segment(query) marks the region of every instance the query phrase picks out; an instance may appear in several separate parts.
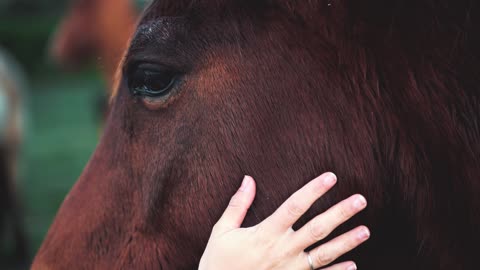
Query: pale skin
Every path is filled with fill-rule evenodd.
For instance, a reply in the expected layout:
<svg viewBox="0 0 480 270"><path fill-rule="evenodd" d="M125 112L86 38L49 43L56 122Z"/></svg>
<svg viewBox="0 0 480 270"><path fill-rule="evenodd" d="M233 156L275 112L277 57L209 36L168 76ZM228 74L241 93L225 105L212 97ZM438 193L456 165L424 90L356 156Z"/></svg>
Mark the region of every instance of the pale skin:
<svg viewBox="0 0 480 270"><path fill-rule="evenodd" d="M241 228L244 219L255 197L256 187L254 179L248 176L244 178L242 185L232 198L229 205L221 218L214 227L209 241L200 263L199 270L248 270L252 269L261 270L311 270L308 258L309 253L314 269L337 270L357 270L356 264L351 261L336 263L336 259L355 248L370 238L370 230L364 226L360 226L306 253L305 249L325 238L340 225L367 207L367 200L362 195L355 195L339 203L310 221L303 227L295 232L292 228L293 224L310 208L312 204L333 187L337 181L337 177L332 173L326 173L310 182L294 194L269 217L258 225L248 228Z"/></svg>

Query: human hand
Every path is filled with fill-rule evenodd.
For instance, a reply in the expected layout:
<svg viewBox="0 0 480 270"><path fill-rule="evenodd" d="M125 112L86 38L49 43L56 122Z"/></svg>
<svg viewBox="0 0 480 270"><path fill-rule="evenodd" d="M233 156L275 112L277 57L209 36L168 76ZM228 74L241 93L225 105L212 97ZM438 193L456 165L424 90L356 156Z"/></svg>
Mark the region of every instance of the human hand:
<svg viewBox="0 0 480 270"><path fill-rule="evenodd" d="M247 228L240 228L248 210L254 200L256 188L254 180L250 177L246 176L243 181L242 186L232 198L228 207L219 221L214 227L208 244L200 263L199 270L248 270L252 269L259 270L285 269L292 270L311 270L327 266L333 262L339 257L357 247L370 237L370 233L367 227L361 226L326 243L307 253L303 250L325 238L337 227L365 208L367 203L364 197L360 195L355 195L339 203L309 222L302 228L297 231L292 230L293 224L309 209L314 202L334 186L337 180L336 176L331 173L326 173L312 181L294 194L273 214L261 223L253 227ZM324 270L353 270L357 269L354 262L342 262L329 267Z"/></svg>

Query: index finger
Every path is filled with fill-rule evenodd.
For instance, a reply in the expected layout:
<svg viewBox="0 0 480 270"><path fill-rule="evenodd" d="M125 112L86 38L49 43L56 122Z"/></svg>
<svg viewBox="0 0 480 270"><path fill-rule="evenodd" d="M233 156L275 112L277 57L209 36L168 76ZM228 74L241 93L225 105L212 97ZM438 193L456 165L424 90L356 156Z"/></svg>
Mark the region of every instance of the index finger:
<svg viewBox="0 0 480 270"><path fill-rule="evenodd" d="M305 214L312 205L317 200L334 186L337 181L336 175L332 173L325 173L307 184L289 198L268 218L261 224L267 226L269 231L278 232L284 232L290 229L293 225L301 216Z"/></svg>

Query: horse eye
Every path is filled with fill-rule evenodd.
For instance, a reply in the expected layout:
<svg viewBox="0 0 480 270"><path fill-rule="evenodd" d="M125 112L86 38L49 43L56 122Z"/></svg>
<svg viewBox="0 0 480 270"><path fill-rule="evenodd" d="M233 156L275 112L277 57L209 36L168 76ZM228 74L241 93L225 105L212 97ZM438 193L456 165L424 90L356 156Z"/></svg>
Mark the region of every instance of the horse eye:
<svg viewBox="0 0 480 270"><path fill-rule="evenodd" d="M175 84L177 77L177 73L171 70L165 69L165 68L153 65L139 65L132 71L128 77L128 86L130 91L134 96L155 97L162 97L168 94Z"/></svg>

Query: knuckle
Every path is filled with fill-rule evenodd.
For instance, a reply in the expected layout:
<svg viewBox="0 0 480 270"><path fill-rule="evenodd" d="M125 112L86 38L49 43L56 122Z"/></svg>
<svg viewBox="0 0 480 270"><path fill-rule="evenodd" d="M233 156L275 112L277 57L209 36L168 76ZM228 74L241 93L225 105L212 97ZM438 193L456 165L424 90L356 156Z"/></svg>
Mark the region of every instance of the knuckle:
<svg viewBox="0 0 480 270"><path fill-rule="evenodd" d="M312 221L309 225L309 232L312 239L316 241L319 241L323 239L327 236L327 232L325 231L324 227L319 225L318 222Z"/></svg>
<svg viewBox="0 0 480 270"><path fill-rule="evenodd" d="M274 250L277 243L275 238L270 235L266 234L256 234L258 235L254 238L256 239L255 246L260 247L262 247L262 250Z"/></svg>
<svg viewBox="0 0 480 270"><path fill-rule="evenodd" d="M352 249L358 245L357 240L353 240L349 239L350 240L345 240L342 244L341 242L340 248L343 252L347 252L347 251Z"/></svg>
<svg viewBox="0 0 480 270"><path fill-rule="evenodd" d="M341 206L339 209L339 213L341 218L344 220L349 219L350 215L351 216L350 212L351 213L347 206Z"/></svg>
<svg viewBox="0 0 480 270"><path fill-rule="evenodd" d="M315 261L319 267L322 267L327 265L331 263L334 259L330 254L323 250L318 250L315 257Z"/></svg>
<svg viewBox="0 0 480 270"><path fill-rule="evenodd" d="M241 208L243 204L242 203L241 197L240 199L239 196L236 195L232 197L229 203L228 207L233 208Z"/></svg>
<svg viewBox="0 0 480 270"><path fill-rule="evenodd" d="M303 212L304 212L303 209L299 203L294 200L291 200L287 203L286 208L289 215L294 217L298 217L302 216Z"/></svg>
<svg viewBox="0 0 480 270"><path fill-rule="evenodd" d="M212 230L212 234L216 234L219 230L220 232L221 226L221 225L218 221L213 227Z"/></svg>

